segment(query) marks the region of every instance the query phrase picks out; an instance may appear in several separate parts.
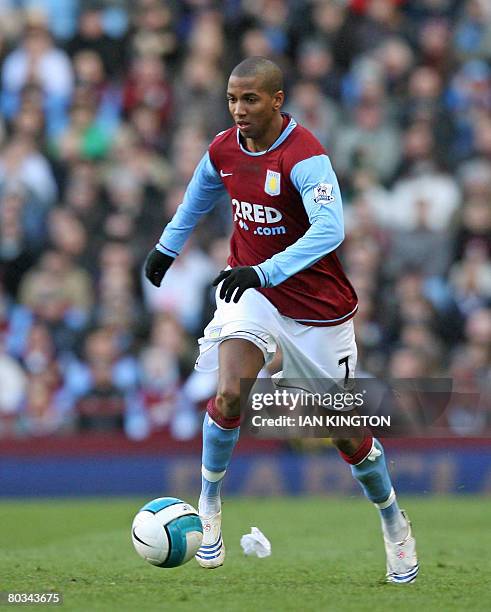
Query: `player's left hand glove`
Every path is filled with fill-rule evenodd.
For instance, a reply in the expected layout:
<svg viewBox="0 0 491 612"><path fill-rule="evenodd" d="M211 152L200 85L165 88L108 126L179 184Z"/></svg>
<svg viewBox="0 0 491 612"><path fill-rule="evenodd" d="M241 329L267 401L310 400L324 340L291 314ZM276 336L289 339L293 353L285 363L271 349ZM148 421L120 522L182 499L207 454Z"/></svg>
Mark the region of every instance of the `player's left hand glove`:
<svg viewBox="0 0 491 612"><path fill-rule="evenodd" d="M255 270L249 266L244 266L222 271L213 282L213 286L218 286L219 283L223 281L220 291L220 299L224 299L228 303L230 302L235 290L237 290L232 302L237 303L242 295L247 289L261 286L261 282L259 277Z"/></svg>

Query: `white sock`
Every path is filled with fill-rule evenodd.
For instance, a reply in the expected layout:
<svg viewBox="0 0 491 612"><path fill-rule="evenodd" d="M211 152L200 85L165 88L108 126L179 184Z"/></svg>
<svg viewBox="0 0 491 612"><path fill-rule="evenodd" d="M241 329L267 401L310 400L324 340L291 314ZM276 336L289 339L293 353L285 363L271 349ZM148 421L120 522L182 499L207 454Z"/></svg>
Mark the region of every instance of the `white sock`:
<svg viewBox="0 0 491 612"><path fill-rule="evenodd" d="M407 536L409 531L407 521L400 511L395 517L390 519L386 519L382 518L382 528L388 540L394 543L404 541Z"/></svg>
<svg viewBox="0 0 491 612"><path fill-rule="evenodd" d="M206 496L201 493L199 500L198 508L200 516L206 517L208 518L216 514L220 511L221 507L221 496Z"/></svg>
<svg viewBox="0 0 491 612"><path fill-rule="evenodd" d="M213 472L208 470L202 465L202 487L198 507L200 516L210 517L219 512L221 508L221 499L220 494L221 488L225 474L225 470L221 472Z"/></svg>
<svg viewBox="0 0 491 612"><path fill-rule="evenodd" d="M399 508L394 491L392 490L390 495L386 502L374 504L378 507L380 513L383 531L387 539L392 542L401 542L408 536L409 528L407 521Z"/></svg>

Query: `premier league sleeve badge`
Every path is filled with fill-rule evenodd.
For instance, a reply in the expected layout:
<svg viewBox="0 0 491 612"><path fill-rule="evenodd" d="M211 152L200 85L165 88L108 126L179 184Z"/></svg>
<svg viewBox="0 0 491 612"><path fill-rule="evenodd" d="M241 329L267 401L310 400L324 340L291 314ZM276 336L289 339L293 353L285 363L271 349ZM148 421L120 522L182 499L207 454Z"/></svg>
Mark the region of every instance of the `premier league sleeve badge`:
<svg viewBox="0 0 491 612"><path fill-rule="evenodd" d="M334 201L335 197L332 193L333 191L333 185L328 183L322 183L322 182L313 188L314 194L314 203L321 205L326 205Z"/></svg>

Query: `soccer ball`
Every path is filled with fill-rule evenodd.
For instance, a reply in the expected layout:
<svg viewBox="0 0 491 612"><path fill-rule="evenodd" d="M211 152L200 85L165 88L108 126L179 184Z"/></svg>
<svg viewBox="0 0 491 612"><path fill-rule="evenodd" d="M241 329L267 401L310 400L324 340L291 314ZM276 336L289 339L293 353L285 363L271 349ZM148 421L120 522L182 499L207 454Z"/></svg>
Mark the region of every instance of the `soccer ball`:
<svg viewBox="0 0 491 612"><path fill-rule="evenodd" d="M193 507L179 499L171 497L156 498L141 508L135 517L132 526L132 541L136 552L148 562L153 565L164 568L176 567L182 565L188 561L195 555L202 543L203 531L202 524L197 512Z"/></svg>

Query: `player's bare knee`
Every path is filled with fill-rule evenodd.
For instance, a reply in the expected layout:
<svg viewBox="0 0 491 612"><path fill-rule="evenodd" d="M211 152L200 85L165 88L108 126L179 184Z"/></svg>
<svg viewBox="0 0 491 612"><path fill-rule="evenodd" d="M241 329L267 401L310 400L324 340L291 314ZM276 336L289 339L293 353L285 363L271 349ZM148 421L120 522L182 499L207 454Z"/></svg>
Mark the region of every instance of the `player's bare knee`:
<svg viewBox="0 0 491 612"><path fill-rule="evenodd" d="M216 406L220 413L226 418L232 418L240 415L240 392L233 388L223 388L218 391L216 398Z"/></svg>

